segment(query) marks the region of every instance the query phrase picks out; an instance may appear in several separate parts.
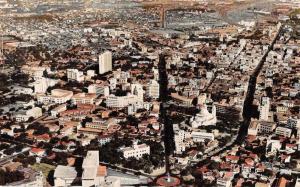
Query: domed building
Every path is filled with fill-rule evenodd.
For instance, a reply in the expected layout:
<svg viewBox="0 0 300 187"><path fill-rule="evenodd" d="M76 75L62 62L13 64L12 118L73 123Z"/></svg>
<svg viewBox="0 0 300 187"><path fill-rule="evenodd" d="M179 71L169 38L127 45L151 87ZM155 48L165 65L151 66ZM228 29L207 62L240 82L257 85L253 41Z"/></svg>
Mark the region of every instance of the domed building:
<svg viewBox="0 0 300 187"><path fill-rule="evenodd" d="M193 128L197 128L201 126L206 126L215 125L217 121L216 112L216 108L214 104L212 107L212 112L210 113L207 108L207 105L205 104L203 105L202 105L200 109L200 113L196 114L197 115L193 117L190 119L190 123L192 127Z"/></svg>

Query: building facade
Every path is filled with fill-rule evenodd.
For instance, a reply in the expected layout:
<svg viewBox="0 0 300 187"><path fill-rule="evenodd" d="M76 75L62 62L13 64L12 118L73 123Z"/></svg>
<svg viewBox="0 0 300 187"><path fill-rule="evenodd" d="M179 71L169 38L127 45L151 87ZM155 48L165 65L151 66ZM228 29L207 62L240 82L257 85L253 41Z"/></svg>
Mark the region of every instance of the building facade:
<svg viewBox="0 0 300 187"><path fill-rule="evenodd" d="M105 52L100 55L99 56L99 74L103 74L108 72L111 71L112 71L112 53L108 51Z"/></svg>

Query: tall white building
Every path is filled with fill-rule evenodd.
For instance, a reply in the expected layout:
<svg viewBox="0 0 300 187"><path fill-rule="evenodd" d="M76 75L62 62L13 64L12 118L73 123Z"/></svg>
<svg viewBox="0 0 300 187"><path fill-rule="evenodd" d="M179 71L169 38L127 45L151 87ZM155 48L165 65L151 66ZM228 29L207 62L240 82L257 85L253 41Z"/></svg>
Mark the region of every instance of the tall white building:
<svg viewBox="0 0 300 187"><path fill-rule="evenodd" d="M160 89L158 82L154 80L150 80L152 81L148 84L147 91L147 96L148 96L154 99L158 99L159 97L159 87Z"/></svg>
<svg viewBox="0 0 300 187"><path fill-rule="evenodd" d="M68 80L74 80L80 82L81 82L85 79L84 78L83 72L76 69L67 69L67 76Z"/></svg>
<svg viewBox="0 0 300 187"><path fill-rule="evenodd" d="M100 182L97 176L97 173L99 165L99 151L88 151L86 158L83 161L82 167L83 171L82 178L82 186L84 187L95 186L95 185L100 183Z"/></svg>
<svg viewBox="0 0 300 187"><path fill-rule="evenodd" d="M68 166L58 165L55 170L54 175L54 186L57 187L71 186L73 182L76 178L77 176L77 172L75 168L73 167Z"/></svg>
<svg viewBox="0 0 300 187"><path fill-rule="evenodd" d="M260 113L259 120L268 121L269 117L270 105L270 98L266 97L262 97L261 102L260 109Z"/></svg>
<svg viewBox="0 0 300 187"><path fill-rule="evenodd" d="M112 71L112 53L108 51L105 52L100 55L99 56L99 74L103 74L107 72Z"/></svg>

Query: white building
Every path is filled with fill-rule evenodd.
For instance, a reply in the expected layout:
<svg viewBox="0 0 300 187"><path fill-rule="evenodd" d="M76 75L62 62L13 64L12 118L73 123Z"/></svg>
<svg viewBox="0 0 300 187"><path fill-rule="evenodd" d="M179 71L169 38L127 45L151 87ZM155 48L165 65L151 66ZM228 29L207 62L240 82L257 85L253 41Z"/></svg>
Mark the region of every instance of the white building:
<svg viewBox="0 0 300 187"><path fill-rule="evenodd" d="M258 121L251 121L250 125L249 123L248 131L248 135L256 136L258 133L259 124Z"/></svg>
<svg viewBox="0 0 300 187"><path fill-rule="evenodd" d="M292 130L288 128L284 127L277 127L275 131L275 134L279 136L290 137L292 132Z"/></svg>
<svg viewBox="0 0 300 187"><path fill-rule="evenodd" d="M276 151L277 151L281 148L281 144L279 140L272 140L268 139L267 141L266 148L266 154L268 155L276 153Z"/></svg>
<svg viewBox="0 0 300 187"><path fill-rule="evenodd" d="M83 187L87 187L99 185L102 181L101 180L97 175L98 170L99 166L99 151L88 151L87 155L83 161L82 167L83 171L82 178L82 185Z"/></svg>
<svg viewBox="0 0 300 187"><path fill-rule="evenodd" d="M83 93L80 93L73 95L71 101L72 99L72 103L77 104L93 104L95 103L96 95L97 94L89 94Z"/></svg>
<svg viewBox="0 0 300 187"><path fill-rule="evenodd" d="M287 127L294 128L295 128L299 129L300 127L300 119L299 119L296 117L290 117L287 122Z"/></svg>
<svg viewBox="0 0 300 187"><path fill-rule="evenodd" d="M199 132L193 131L191 134L191 136L194 142L204 142L206 140L212 140L210 141L214 140L214 134L212 133L203 132Z"/></svg>
<svg viewBox="0 0 300 187"><path fill-rule="evenodd" d="M217 186L220 187L231 187L232 186L231 183L232 185L231 180L233 179L229 178L221 177L223 178L218 178L217 181Z"/></svg>
<svg viewBox="0 0 300 187"><path fill-rule="evenodd" d="M262 121L252 120L248 128L248 135L252 135L256 136L258 133L269 134L274 132L272 131L274 131L276 127L276 123L272 122Z"/></svg>
<svg viewBox="0 0 300 187"><path fill-rule="evenodd" d="M72 80L80 82L84 81L84 77L83 72L76 69L67 69L67 76L68 80Z"/></svg>
<svg viewBox="0 0 300 187"><path fill-rule="evenodd" d="M35 119L42 116L42 109L38 107L35 107L26 111L22 111L16 114L15 116L15 120L18 122L23 122L28 121L31 117Z"/></svg>
<svg viewBox="0 0 300 187"><path fill-rule="evenodd" d="M260 109L260 113L259 120L268 121L269 119L270 103L270 98L266 97L262 97L261 102Z"/></svg>
<svg viewBox="0 0 300 187"><path fill-rule="evenodd" d="M59 187L74 186L73 182L81 179L82 184L80 185L83 187L99 186L108 187L119 187L123 184L131 184L136 181L137 180L131 180L127 177L125 173L123 177L119 173L112 170L107 171L107 167L99 165L99 151L88 151L86 156L83 161L82 166L82 170L83 170L81 178L77 176L77 172L75 168L76 167L64 166L59 165L55 170L54 175L54 187ZM139 179L139 177L136 178Z"/></svg>
<svg viewBox="0 0 300 187"><path fill-rule="evenodd" d="M102 95L106 97L109 96L109 87L107 86L105 86L97 84L92 84L88 86L88 93L93 93L97 95L97 96Z"/></svg>
<svg viewBox="0 0 300 187"><path fill-rule="evenodd" d="M207 98L207 94L206 93L202 93L198 96L197 100L198 98L197 104L200 105L204 105L206 102Z"/></svg>
<svg viewBox="0 0 300 187"><path fill-rule="evenodd" d="M118 96L112 95L108 96L107 101L106 99L106 103L107 107L114 108L121 108L126 107L131 104L134 104L138 102L138 97L135 95L128 94L127 96Z"/></svg>
<svg viewBox="0 0 300 187"><path fill-rule="evenodd" d="M126 159L130 157L139 158L140 158L144 155L146 154L150 154L150 146L146 145L147 144L142 144L138 145L135 141L132 147L127 147L119 149L123 152L123 154Z"/></svg>
<svg viewBox="0 0 300 187"><path fill-rule="evenodd" d="M109 88L112 90L116 89L117 81L117 79L115 78L110 78L109 81Z"/></svg>
<svg viewBox="0 0 300 187"><path fill-rule="evenodd" d="M56 80L42 77L38 79L33 83L34 88L34 92L37 93L46 93L47 89L52 86L54 86L58 81Z"/></svg>
<svg viewBox="0 0 300 187"><path fill-rule="evenodd" d="M191 118L190 121L192 128L197 128L201 126L206 126L215 125L217 121L216 114L216 108L214 104L212 108L212 113L209 113L208 109L207 111L207 106L206 104L202 107L201 108L200 113L199 113L194 117Z"/></svg>
<svg viewBox="0 0 300 187"><path fill-rule="evenodd" d="M173 130L175 131L174 134L175 150L176 153L179 154L180 154L186 150L186 148L190 146L189 142L186 141L187 138L190 138L191 134L183 130Z"/></svg>
<svg viewBox="0 0 300 187"><path fill-rule="evenodd" d="M99 56L99 74L103 74L108 72L111 71L112 71L112 53L108 51L105 52L100 55Z"/></svg>
<svg viewBox="0 0 300 187"><path fill-rule="evenodd" d="M44 182L44 180L43 173L41 171L37 171L34 177L31 181L29 181L25 179L24 183L17 185L20 187L28 187L39 186L43 186Z"/></svg>
<svg viewBox="0 0 300 187"><path fill-rule="evenodd" d="M63 105L60 105L55 108L51 110L51 116L56 117L57 117L59 113L67 110L67 108L66 104L61 104Z"/></svg>
<svg viewBox="0 0 300 187"><path fill-rule="evenodd" d="M90 78L95 76L95 70L88 70L87 72L87 76L90 77Z"/></svg>
<svg viewBox="0 0 300 187"><path fill-rule="evenodd" d="M60 187L71 186L73 182L77 176L77 173L74 167L59 165L58 165L55 170L54 175L54 186L56 187Z"/></svg>
<svg viewBox="0 0 300 187"><path fill-rule="evenodd" d="M296 182L295 187L300 187L300 178L297 177L297 178Z"/></svg>
<svg viewBox="0 0 300 187"><path fill-rule="evenodd" d="M147 96L152 98L154 99L158 99L159 97L159 90L160 88L158 82L155 80L151 80L151 81L147 86Z"/></svg>
<svg viewBox="0 0 300 187"><path fill-rule="evenodd" d="M260 121L262 122L259 122L258 128L258 132L261 133L267 133L267 134L271 133L275 130L276 126L276 123L272 122Z"/></svg>
<svg viewBox="0 0 300 187"><path fill-rule="evenodd" d="M141 84L131 84L131 93L132 95L136 95L138 99L138 101L143 102L143 98L144 92L143 88Z"/></svg>
<svg viewBox="0 0 300 187"><path fill-rule="evenodd" d="M98 141L100 145L103 145L110 142L112 139L112 137L111 136L103 135L99 137L98 136Z"/></svg>
<svg viewBox="0 0 300 187"><path fill-rule="evenodd" d="M51 95L39 94L37 94L37 99L39 103L55 103L60 104L65 103L72 98L73 94L73 92L71 91L59 89L54 89L51 91Z"/></svg>

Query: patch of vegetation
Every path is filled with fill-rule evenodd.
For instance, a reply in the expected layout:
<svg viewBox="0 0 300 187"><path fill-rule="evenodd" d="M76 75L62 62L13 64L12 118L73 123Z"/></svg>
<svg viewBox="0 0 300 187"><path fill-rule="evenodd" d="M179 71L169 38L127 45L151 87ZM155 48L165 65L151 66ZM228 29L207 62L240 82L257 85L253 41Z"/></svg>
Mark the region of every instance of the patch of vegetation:
<svg viewBox="0 0 300 187"><path fill-rule="evenodd" d="M31 166L34 170L38 171L42 171L44 177L47 177L50 172L51 171L55 169L55 166L44 163L37 163Z"/></svg>
<svg viewBox="0 0 300 187"><path fill-rule="evenodd" d="M289 14L290 18L296 17L299 13L300 15L300 8L294 10Z"/></svg>

